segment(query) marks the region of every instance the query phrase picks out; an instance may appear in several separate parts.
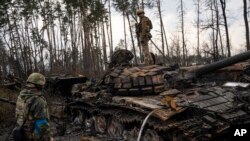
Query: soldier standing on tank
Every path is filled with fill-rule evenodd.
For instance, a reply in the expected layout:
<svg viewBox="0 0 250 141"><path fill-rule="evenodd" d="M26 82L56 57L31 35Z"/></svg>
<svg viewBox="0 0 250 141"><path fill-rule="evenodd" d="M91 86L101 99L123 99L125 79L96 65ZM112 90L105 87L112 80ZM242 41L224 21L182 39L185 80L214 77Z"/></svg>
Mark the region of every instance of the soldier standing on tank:
<svg viewBox="0 0 250 141"><path fill-rule="evenodd" d="M25 87L20 93L17 100L16 111L17 124L18 126L13 131L13 136L14 140L20 140L20 132L21 134L22 140L29 141L50 141L54 139L50 137L49 115L47 103L43 95L43 94L42 90L45 84L45 78L42 74L38 73L32 73L27 79ZM14 131L17 129L19 131Z"/></svg>
<svg viewBox="0 0 250 141"><path fill-rule="evenodd" d="M149 51L148 41L151 39L152 35L151 36L150 31L152 28L152 23L150 19L143 14L145 14L143 9L140 9L136 11L136 14L139 16L140 20L140 21L136 28L137 28L137 34L139 38L140 43L141 43L143 55L144 57L144 61L142 62L146 65L148 65L153 64L153 60L151 55Z"/></svg>

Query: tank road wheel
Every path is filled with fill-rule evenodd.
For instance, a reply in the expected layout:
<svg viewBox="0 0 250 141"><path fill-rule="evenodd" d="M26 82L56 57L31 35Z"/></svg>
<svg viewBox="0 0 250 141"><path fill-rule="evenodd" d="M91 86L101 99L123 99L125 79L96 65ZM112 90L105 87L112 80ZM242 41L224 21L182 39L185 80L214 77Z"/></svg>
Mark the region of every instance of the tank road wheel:
<svg viewBox="0 0 250 141"><path fill-rule="evenodd" d="M96 116L94 117L95 121L95 130L98 132L103 134L104 133L105 133L107 126L106 118L105 117L101 115L102 116Z"/></svg>
<svg viewBox="0 0 250 141"><path fill-rule="evenodd" d="M86 118L85 119L85 123L86 131L89 132L94 132L95 131L94 128L95 130L94 123L95 122L93 117L88 117Z"/></svg>
<svg viewBox="0 0 250 141"><path fill-rule="evenodd" d="M74 125L82 125L84 120L84 115L82 111L81 110L77 110L76 113L75 117L73 121Z"/></svg>
<svg viewBox="0 0 250 141"><path fill-rule="evenodd" d="M142 138L142 141L161 141L159 136L157 132L153 130L149 129L147 129Z"/></svg>
<svg viewBox="0 0 250 141"><path fill-rule="evenodd" d="M123 135L124 128L122 124L116 120L114 119L112 119L109 124L107 130L109 136L112 137L117 138L121 138Z"/></svg>
<svg viewBox="0 0 250 141"><path fill-rule="evenodd" d="M131 130L130 130L128 135L130 136L126 137L127 138L131 141L136 141L138 137L139 133L139 128L135 127Z"/></svg>
<svg viewBox="0 0 250 141"><path fill-rule="evenodd" d="M63 124L61 125L63 126L58 126L56 125L56 131L54 132L59 132L59 134L64 134L64 132L72 132L79 131L85 129L85 120L86 116L84 112L80 109L75 108L73 107L69 107L68 111L67 112L67 119L64 120L68 120ZM59 122L55 121L57 125L58 124L60 124ZM53 125L52 128L53 129ZM53 132L53 130L51 131Z"/></svg>
<svg viewBox="0 0 250 141"><path fill-rule="evenodd" d="M184 139L183 135L179 132L181 131L173 131L172 136L172 140L175 141L183 141Z"/></svg>

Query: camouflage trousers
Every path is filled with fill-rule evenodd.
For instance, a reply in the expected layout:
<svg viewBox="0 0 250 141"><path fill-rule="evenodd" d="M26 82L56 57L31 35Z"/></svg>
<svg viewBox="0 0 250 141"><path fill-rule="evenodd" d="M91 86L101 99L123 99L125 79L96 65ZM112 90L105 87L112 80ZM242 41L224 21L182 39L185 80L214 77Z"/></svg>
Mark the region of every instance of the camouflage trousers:
<svg viewBox="0 0 250 141"><path fill-rule="evenodd" d="M143 62L145 65L149 65L153 64L153 60L151 55L149 51L148 41L150 40L142 40L141 43L142 51L144 58Z"/></svg>

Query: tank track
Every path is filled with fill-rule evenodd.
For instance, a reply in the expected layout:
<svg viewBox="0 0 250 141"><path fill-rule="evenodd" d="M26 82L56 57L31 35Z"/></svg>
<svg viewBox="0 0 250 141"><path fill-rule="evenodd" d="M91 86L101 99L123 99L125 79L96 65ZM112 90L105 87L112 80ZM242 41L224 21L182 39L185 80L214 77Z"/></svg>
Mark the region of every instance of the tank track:
<svg viewBox="0 0 250 141"><path fill-rule="evenodd" d="M207 89L197 89L187 93L181 93L174 96L176 104L186 108L182 112L176 113L168 119L163 120L154 115L150 117L143 131L142 141L150 140L154 141L169 141L176 140L180 141L191 140L203 141L208 140L217 140L222 137L226 140L224 135L229 131L231 125L236 124L249 124L250 118L248 111L242 110L242 101L236 100L237 94L223 89L219 87L215 87ZM104 134L116 140L137 140L140 128L145 118L152 110L136 105L127 104L126 102L122 102L108 101L100 103L96 102L101 97L97 97L97 99L79 99L68 106L68 111L72 121L81 121L80 126L86 131L88 131L94 134ZM240 122L244 121L244 123Z"/></svg>

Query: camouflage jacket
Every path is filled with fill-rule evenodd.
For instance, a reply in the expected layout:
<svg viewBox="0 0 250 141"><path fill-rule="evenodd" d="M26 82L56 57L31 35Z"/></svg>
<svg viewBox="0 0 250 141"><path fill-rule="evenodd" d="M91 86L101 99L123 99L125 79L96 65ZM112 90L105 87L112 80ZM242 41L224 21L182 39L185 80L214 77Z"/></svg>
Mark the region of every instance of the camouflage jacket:
<svg viewBox="0 0 250 141"><path fill-rule="evenodd" d="M27 140L44 141L49 140L50 133L49 124L49 114L46 99L42 96L42 92L34 88L29 88L21 91L19 95L17 100L16 111L17 124L20 126L23 126Z"/></svg>
<svg viewBox="0 0 250 141"><path fill-rule="evenodd" d="M140 27L138 27L139 29L139 36L141 40L145 40L144 39L148 40L149 37L148 36L150 32L150 31L152 28L152 23L150 19L148 17L144 16L140 18L140 22L138 26Z"/></svg>

